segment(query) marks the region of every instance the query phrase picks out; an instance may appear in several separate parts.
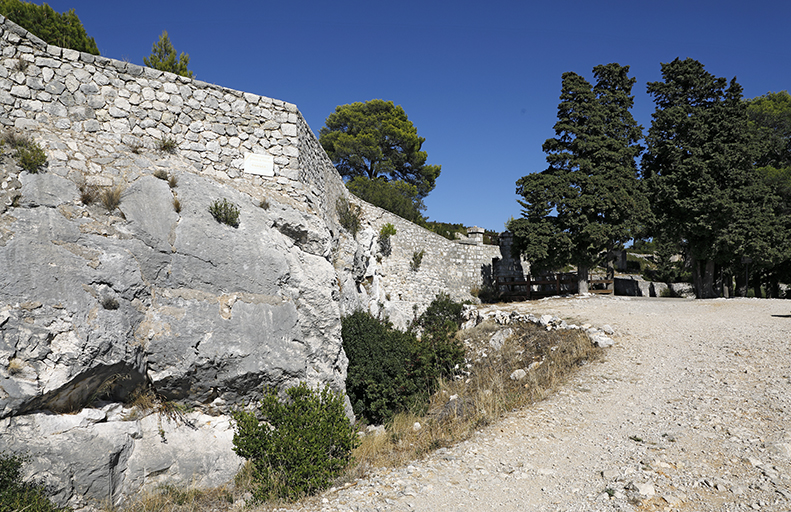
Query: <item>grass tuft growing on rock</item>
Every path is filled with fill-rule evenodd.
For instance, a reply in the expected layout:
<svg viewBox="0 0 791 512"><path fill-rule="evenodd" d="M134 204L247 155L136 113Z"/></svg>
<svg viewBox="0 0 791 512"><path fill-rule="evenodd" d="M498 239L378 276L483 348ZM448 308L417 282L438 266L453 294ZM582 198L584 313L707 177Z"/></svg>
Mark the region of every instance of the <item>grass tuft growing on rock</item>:
<svg viewBox="0 0 791 512"><path fill-rule="evenodd" d="M102 204L107 211L111 213L120 206L121 202L123 189L120 185L113 187L108 187L101 193L100 198Z"/></svg>

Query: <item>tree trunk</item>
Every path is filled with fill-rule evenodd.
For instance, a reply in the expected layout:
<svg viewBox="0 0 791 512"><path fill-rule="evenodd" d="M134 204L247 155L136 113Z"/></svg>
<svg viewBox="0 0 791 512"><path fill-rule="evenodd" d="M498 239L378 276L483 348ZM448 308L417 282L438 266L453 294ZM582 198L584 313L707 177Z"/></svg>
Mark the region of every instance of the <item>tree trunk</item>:
<svg viewBox="0 0 791 512"><path fill-rule="evenodd" d="M723 278L722 276L723 286L723 296L727 298L735 297L734 296L733 281L733 277L730 272L730 270L723 272Z"/></svg>
<svg viewBox="0 0 791 512"><path fill-rule="evenodd" d="M605 288L609 290L614 290L614 274L615 270L614 265L614 261L616 257L616 253L614 249L610 248L607 253L606 270L606 279L612 281L611 283L606 285Z"/></svg>
<svg viewBox="0 0 791 512"><path fill-rule="evenodd" d="M746 271L746 266L742 265L741 267L737 267L736 276L735 274L736 282L736 290L735 295L741 297L747 297L748 284L747 280Z"/></svg>
<svg viewBox="0 0 791 512"><path fill-rule="evenodd" d="M578 294L588 294L588 266L578 265Z"/></svg>
<svg viewBox="0 0 791 512"><path fill-rule="evenodd" d="M761 272L753 272L750 279L752 287L754 291L754 296L757 298L762 298L761 287Z"/></svg>
<svg viewBox="0 0 791 512"><path fill-rule="evenodd" d="M714 291L714 285L715 265L713 260L705 260L704 264L705 268L700 260L695 260L693 264L694 285L697 298L701 299L717 297Z"/></svg>

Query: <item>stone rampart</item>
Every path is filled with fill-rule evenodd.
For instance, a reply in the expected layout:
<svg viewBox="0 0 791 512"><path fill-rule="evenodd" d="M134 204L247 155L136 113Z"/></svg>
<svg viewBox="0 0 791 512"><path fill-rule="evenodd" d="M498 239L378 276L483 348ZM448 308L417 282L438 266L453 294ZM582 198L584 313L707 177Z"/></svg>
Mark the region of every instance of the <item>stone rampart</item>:
<svg viewBox="0 0 791 512"><path fill-rule="evenodd" d="M313 207L314 213L331 211L330 206L343 191L342 182L295 105L275 99L230 89L125 62L49 45L8 20L0 17L0 36L3 64L0 68L0 121L4 126L35 132L50 157L48 170L65 177L80 172L88 184L112 185L111 181L129 181L112 161L119 152L158 147L167 141L174 142L179 155L191 162L196 172L224 181L243 177L253 184L276 189ZM103 142L104 148L86 152L81 146L50 144L45 135L47 131L70 132L77 137L95 136ZM244 160L247 153L272 156L272 177L244 174Z"/></svg>
<svg viewBox="0 0 791 512"><path fill-rule="evenodd" d="M373 297L373 310L381 303L388 315L396 319L414 315L413 304L421 312L439 292L448 293L454 300L461 301L474 299L470 292L491 283L493 260L502 257L499 246L467 243L449 240L387 211L360 201L364 219L370 226L367 240L363 237L364 245L368 245L376 258L371 262L364 284ZM391 254L385 255L378 246L378 238L381 227L389 223L395 227L397 233L390 238ZM413 255L423 252L419 267L413 270Z"/></svg>

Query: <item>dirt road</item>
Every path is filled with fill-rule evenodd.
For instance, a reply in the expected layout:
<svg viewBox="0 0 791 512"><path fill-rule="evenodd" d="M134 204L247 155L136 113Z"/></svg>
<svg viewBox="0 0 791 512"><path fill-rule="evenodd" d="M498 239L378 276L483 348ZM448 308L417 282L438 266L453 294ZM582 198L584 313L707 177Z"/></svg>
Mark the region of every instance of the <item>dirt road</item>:
<svg viewBox="0 0 791 512"><path fill-rule="evenodd" d="M311 510L509 511L623 511L636 510L707 511L756 510L791 511L791 301L744 299L717 300L653 299L617 297L595 297L547 300L501 307L526 313L554 314L573 323L610 324L615 330L615 345L607 350L604 360L584 366L558 394L479 432L473 439L400 469L383 470L346 488L326 493Z"/></svg>

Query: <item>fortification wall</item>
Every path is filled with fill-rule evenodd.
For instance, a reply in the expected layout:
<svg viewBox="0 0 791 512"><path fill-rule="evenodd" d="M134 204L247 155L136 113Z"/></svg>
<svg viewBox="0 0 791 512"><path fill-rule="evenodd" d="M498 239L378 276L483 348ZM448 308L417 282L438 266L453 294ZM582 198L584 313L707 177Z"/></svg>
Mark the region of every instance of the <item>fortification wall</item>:
<svg viewBox="0 0 791 512"><path fill-rule="evenodd" d="M306 204L315 213L326 213L339 195L344 194L342 182L295 105L275 99L230 89L125 62L49 45L8 20L0 17L3 62L0 68L0 123L5 126L28 131L43 145L49 157L49 171L67 177L84 176L88 184L104 186L129 179L114 161L119 154L140 148L157 148L163 140L174 140L179 155L190 161L195 171L222 181L241 179L276 190ZM244 156L249 153L273 156L273 177L244 174ZM80 143L85 137L101 140L101 146L91 150ZM59 144L46 133L57 133L66 144Z"/></svg>
<svg viewBox="0 0 791 512"><path fill-rule="evenodd" d="M337 222L336 202L340 196L349 197L342 180L295 104L231 89L137 65L49 45L8 20L0 17L0 114L0 125L29 133L47 151L48 171L76 182L100 186L126 185L139 178L140 166L129 161L142 148L153 151L165 140L175 141L177 154L191 164L191 171L256 195L258 189L291 200L292 205L320 217L335 235L342 232ZM392 255L368 266L368 290L359 289L363 295L350 302L360 308L369 300L380 302L397 301L399 309L412 311L415 305L420 311L442 290L457 299L471 300L470 289L480 288L491 271L492 258L501 257L498 247L469 245L453 242L369 204L353 198L364 210L364 221L375 235L384 223L392 223L397 228ZM271 177L246 173L244 161L247 154L270 155L273 161ZM371 245L370 237L341 245L341 263L351 267L356 242ZM411 271L410 264L414 251L426 251L419 271ZM370 294L371 282L375 280L377 293Z"/></svg>

